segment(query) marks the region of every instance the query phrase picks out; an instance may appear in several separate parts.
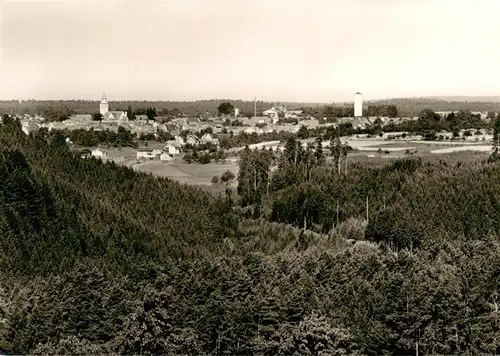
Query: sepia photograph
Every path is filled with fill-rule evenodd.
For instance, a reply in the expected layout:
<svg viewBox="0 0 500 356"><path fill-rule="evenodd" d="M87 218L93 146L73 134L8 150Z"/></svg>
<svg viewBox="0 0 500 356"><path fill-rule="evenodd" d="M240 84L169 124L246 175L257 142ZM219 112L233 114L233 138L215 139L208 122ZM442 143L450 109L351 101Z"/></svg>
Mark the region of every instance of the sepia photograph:
<svg viewBox="0 0 500 356"><path fill-rule="evenodd" d="M500 349L500 0L11 0L0 0L0 355L497 355Z"/></svg>

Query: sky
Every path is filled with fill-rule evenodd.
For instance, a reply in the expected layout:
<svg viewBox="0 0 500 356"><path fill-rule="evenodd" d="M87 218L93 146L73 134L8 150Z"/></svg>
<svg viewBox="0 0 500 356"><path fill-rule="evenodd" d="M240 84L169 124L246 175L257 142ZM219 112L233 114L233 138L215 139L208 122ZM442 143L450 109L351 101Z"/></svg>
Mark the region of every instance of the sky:
<svg viewBox="0 0 500 356"><path fill-rule="evenodd" d="M109 100L174 100L229 99L310 102L352 101L354 92L362 92L364 99L450 95L500 95L500 27L499 22L500 0L415 0L383 1L371 0L183 1L16 1L0 0L0 100L21 99L75 99L98 100L105 91Z"/></svg>

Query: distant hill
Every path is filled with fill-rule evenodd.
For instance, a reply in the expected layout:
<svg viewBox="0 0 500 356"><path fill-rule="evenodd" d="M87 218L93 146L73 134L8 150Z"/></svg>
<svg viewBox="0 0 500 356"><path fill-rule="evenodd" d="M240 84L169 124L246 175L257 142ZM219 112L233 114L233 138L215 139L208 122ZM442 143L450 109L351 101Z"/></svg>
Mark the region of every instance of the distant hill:
<svg viewBox="0 0 500 356"><path fill-rule="evenodd" d="M453 102L491 102L496 103L500 102L500 96L430 96L429 99L433 99L446 101Z"/></svg>
<svg viewBox="0 0 500 356"><path fill-rule="evenodd" d="M397 105L400 116L415 116L424 109L431 109L435 111L459 111L463 110L478 111L487 111L500 112L500 97L469 97L465 96L461 97L453 97L448 97L401 98L395 98L379 100L369 100L365 101L364 106L373 105ZM490 101L485 101L486 98L490 98ZM471 99L479 99L474 101Z"/></svg>
<svg viewBox="0 0 500 356"><path fill-rule="evenodd" d="M408 97L380 99L367 99L363 101L370 102L375 102L398 101L411 101L420 102L424 101L429 102L439 101L450 102L459 102L463 103L468 102L496 103L500 103L500 96L426 96L422 97Z"/></svg>

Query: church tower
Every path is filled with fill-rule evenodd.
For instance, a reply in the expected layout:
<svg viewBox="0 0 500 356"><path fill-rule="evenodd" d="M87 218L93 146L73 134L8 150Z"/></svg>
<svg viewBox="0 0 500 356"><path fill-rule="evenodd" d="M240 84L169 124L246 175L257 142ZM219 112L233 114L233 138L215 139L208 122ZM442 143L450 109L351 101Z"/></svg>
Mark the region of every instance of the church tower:
<svg viewBox="0 0 500 356"><path fill-rule="evenodd" d="M103 93L100 105L100 114L102 114L104 116L109 110L108 102L105 93Z"/></svg>

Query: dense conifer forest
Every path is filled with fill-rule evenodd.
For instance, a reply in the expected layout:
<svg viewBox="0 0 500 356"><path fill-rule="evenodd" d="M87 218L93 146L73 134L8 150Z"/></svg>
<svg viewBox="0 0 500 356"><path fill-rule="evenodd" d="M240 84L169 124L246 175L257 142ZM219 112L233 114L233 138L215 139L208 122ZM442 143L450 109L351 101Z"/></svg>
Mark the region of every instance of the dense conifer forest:
<svg viewBox="0 0 500 356"><path fill-rule="evenodd" d="M480 154L459 154L428 158L350 162L348 170L339 170L343 147L333 153L335 164L327 164L320 139L305 150L291 136L281 157L269 151L243 151L241 158L237 192L228 191L219 197L196 187L183 185L92 158L84 159L69 150L61 133L49 134L44 131L26 137L17 121L5 118L0 130L0 349L8 354L112 354L340 355L421 354L471 354L500 352L499 298L500 274L500 162Z"/></svg>

